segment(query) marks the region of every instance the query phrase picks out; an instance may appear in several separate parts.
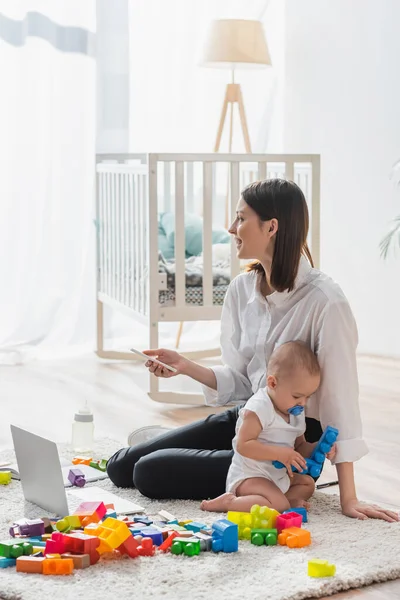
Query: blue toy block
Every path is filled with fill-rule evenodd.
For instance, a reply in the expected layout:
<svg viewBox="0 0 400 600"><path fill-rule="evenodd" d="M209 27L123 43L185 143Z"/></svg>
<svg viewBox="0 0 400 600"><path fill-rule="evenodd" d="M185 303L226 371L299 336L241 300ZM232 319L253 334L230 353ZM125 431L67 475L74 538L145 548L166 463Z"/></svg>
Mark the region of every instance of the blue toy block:
<svg viewBox="0 0 400 600"><path fill-rule="evenodd" d="M129 530L133 536L137 535L141 535L142 529L141 527L128 527Z"/></svg>
<svg viewBox="0 0 400 600"><path fill-rule="evenodd" d="M231 522L226 519L222 519L213 523L212 528L212 550L215 552L220 552L229 553L238 551L238 525Z"/></svg>
<svg viewBox="0 0 400 600"><path fill-rule="evenodd" d="M16 559L12 558L8 558L0 556L0 568L15 567L16 565Z"/></svg>
<svg viewBox="0 0 400 600"><path fill-rule="evenodd" d="M207 528L207 525L203 523L193 521L185 525L185 529L190 530L196 533Z"/></svg>
<svg viewBox="0 0 400 600"><path fill-rule="evenodd" d="M302 517L302 521L303 523L307 523L308 522L307 511L304 507L299 507L297 508L291 508L283 512L282 514L285 514L290 512L294 512L301 515Z"/></svg>
<svg viewBox="0 0 400 600"><path fill-rule="evenodd" d="M136 523L140 523L147 526L150 526L153 522L152 520L145 516L135 516L134 515L133 520Z"/></svg>
<svg viewBox="0 0 400 600"><path fill-rule="evenodd" d="M152 538L154 545L159 546L163 543L163 535L161 531L150 526L146 527L143 527L140 532L140 536Z"/></svg>
<svg viewBox="0 0 400 600"><path fill-rule="evenodd" d="M308 474L314 478L318 477L321 473L326 454L330 451L338 436L339 432L335 427L327 426L310 457L305 459L306 463L306 468L299 473L304 474ZM279 469L284 468L284 464L278 461L272 461L273 466ZM299 472L296 468L292 467L292 472Z"/></svg>

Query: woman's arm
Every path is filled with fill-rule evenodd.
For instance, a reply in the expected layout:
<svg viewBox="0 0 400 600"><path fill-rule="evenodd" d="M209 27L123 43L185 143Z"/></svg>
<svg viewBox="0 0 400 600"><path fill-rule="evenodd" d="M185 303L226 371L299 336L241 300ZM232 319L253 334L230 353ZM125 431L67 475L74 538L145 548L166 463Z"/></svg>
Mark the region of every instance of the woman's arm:
<svg viewBox="0 0 400 600"><path fill-rule="evenodd" d="M353 463L369 452L362 436L362 429L359 405L359 394L356 355L358 336L355 321L348 302L344 297L328 304L321 315L315 349L321 369L321 384L316 394L320 420L323 430L329 425L336 427L340 431L336 444L336 454L332 461L337 466L342 512L348 516L358 517L361 512L365 516L392 520L396 518L395 512L387 511L358 502L355 487Z"/></svg>

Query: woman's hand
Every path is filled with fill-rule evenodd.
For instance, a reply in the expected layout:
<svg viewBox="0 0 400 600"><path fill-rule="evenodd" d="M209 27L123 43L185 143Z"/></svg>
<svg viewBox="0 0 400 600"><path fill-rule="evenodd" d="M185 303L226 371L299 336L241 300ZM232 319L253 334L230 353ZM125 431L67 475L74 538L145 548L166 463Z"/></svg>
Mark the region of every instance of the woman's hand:
<svg viewBox="0 0 400 600"><path fill-rule="evenodd" d="M399 521L399 514L393 511L382 509L376 505L371 505L360 501L356 498L342 502L342 513L349 517L364 520L369 518L380 519L390 522L394 522Z"/></svg>
<svg viewBox="0 0 400 600"><path fill-rule="evenodd" d="M167 378L173 377L180 374L185 374L185 368L188 362L186 358L185 358L175 351L161 348L160 349L146 350L143 353L149 356L156 358L160 361L165 363L176 369L176 372L172 372L156 362L148 360L145 364L151 373L158 377Z"/></svg>
<svg viewBox="0 0 400 600"><path fill-rule="evenodd" d="M288 472L289 477L293 477L293 472L291 467L293 466L301 473L304 468L306 468L306 462L303 456L298 452L291 448L287 447L277 447L276 450L276 460L284 464Z"/></svg>

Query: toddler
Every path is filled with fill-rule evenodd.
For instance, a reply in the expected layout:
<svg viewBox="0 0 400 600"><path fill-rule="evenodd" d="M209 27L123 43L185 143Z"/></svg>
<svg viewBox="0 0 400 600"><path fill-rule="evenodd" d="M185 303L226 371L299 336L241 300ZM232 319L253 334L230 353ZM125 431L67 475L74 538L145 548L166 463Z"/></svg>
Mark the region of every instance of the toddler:
<svg viewBox="0 0 400 600"><path fill-rule="evenodd" d="M304 458L310 456L316 444L307 443L304 438L305 426L304 408L308 399L317 389L320 383L320 368L315 354L302 342L293 341L282 344L274 351L270 358L267 369L266 389L261 389L251 397L240 411L233 446L234 454L227 476L226 493L212 500L205 500L200 504L203 510L218 512L236 511L248 512L254 504L270 507L282 512L292 507L309 507L307 500L312 496L315 486L314 480L308 475L302 475L301 471L306 465ZM284 464L286 468L278 469L271 463L276 460ZM335 446L327 456L331 460L335 453ZM293 474L291 466L296 467L300 472Z"/></svg>

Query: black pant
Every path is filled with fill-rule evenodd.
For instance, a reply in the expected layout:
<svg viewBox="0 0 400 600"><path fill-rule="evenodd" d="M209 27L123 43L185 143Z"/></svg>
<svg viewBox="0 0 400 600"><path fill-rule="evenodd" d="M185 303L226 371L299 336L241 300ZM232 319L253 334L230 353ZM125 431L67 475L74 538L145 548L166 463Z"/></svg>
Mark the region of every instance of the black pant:
<svg viewBox="0 0 400 600"><path fill-rule="evenodd" d="M145 496L156 499L204 499L217 496L225 492L226 478L233 454L232 445L240 405L218 414L212 414L205 419L170 431L148 442L117 451L107 462L107 472L112 482L119 487L135 487ZM323 432L317 420L307 418L306 439L311 442L317 441Z"/></svg>

